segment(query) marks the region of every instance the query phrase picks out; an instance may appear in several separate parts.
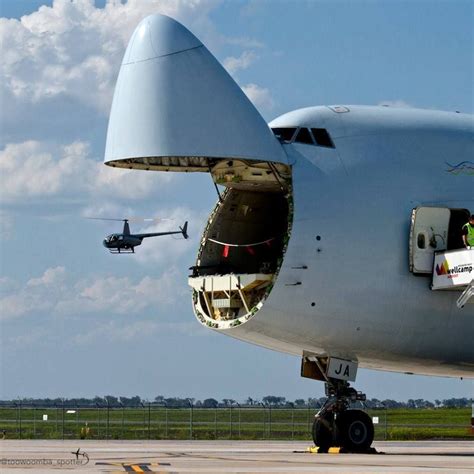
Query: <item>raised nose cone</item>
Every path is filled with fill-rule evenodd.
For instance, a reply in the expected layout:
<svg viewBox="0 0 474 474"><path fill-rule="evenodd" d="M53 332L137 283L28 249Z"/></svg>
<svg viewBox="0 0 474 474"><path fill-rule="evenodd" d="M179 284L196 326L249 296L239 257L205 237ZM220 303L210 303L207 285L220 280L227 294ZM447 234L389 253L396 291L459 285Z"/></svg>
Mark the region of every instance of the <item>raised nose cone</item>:
<svg viewBox="0 0 474 474"><path fill-rule="evenodd" d="M107 164L120 167L180 171L208 171L209 158L235 158L286 163L286 157L279 143L259 113L240 88L202 43L185 27L171 18L161 15L154 15L144 19L137 27L131 38L122 63L115 90L108 128L105 158Z"/></svg>
<svg viewBox="0 0 474 474"><path fill-rule="evenodd" d="M202 46L202 43L190 32L182 25L171 18L163 15L153 15L144 19L135 30L130 40L122 63L123 65L140 61L145 61L159 57L177 53L194 48Z"/></svg>

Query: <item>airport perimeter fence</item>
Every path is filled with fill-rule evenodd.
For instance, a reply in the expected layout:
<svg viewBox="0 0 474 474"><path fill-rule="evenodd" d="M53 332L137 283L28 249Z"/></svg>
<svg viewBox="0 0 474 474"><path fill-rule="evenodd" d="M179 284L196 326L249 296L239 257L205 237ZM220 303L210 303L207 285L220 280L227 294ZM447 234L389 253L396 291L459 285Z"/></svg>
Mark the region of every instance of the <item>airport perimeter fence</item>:
<svg viewBox="0 0 474 474"><path fill-rule="evenodd" d="M7 439L101 439L154 440L158 439L245 440L310 440L313 420L318 408L304 407L241 406L237 404L225 407L205 408L190 405L184 409L149 403L144 403L137 407L113 406L109 405L82 406L63 404L52 406L41 406L19 402L14 404L0 404L0 437ZM470 423L470 409L389 409L381 408L367 410L374 422L376 440L409 439L474 439Z"/></svg>

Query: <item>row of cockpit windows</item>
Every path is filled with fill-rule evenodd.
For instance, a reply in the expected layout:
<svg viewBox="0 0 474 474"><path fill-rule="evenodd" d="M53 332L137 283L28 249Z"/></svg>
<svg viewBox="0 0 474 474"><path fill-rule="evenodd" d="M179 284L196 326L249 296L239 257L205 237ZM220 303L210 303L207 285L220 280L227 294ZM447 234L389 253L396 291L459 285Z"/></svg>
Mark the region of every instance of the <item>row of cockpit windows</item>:
<svg viewBox="0 0 474 474"><path fill-rule="evenodd" d="M336 148L329 134L326 129L318 128L288 127L283 128L272 128L272 130L277 137L282 141L287 142L294 142L332 148Z"/></svg>

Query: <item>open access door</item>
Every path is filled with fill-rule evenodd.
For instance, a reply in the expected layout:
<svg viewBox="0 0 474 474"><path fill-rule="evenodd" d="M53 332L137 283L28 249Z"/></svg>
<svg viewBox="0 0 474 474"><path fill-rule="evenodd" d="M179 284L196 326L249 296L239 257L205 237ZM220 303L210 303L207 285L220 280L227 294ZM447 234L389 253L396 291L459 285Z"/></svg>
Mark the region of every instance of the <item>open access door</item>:
<svg viewBox="0 0 474 474"><path fill-rule="evenodd" d="M410 241L410 271L416 274L432 274L434 257L435 252L446 250L448 245L448 236L451 213L450 208L432 207L417 207L412 211Z"/></svg>

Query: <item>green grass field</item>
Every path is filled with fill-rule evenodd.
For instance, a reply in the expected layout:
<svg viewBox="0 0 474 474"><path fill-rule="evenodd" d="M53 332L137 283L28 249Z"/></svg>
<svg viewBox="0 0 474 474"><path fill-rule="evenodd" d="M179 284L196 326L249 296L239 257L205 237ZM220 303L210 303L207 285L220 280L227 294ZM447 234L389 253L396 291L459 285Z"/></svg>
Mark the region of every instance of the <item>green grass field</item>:
<svg viewBox="0 0 474 474"><path fill-rule="evenodd" d="M146 406L142 408L64 408L10 408L0 407L0 430L6 430L6 439L78 439L82 436L94 439L250 439L311 440L310 431L316 409L226 408L211 409L191 408L168 409L161 407ZM462 439L474 439L470 429L471 409L415 409L369 410L369 414L378 418L378 422L375 426L375 439L381 440ZM42 420L45 414L48 420ZM67 413L71 409L75 413Z"/></svg>

